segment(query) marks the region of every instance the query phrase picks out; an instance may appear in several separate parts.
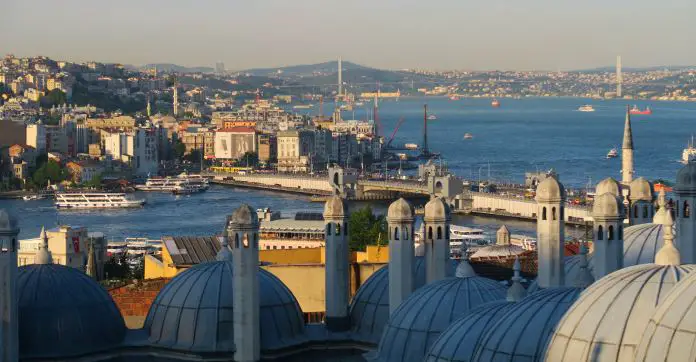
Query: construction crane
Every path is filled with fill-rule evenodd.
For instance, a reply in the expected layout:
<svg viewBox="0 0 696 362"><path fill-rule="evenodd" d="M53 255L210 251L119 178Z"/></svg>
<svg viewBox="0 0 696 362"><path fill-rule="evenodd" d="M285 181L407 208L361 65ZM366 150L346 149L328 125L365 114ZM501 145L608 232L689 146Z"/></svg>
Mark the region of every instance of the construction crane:
<svg viewBox="0 0 696 362"><path fill-rule="evenodd" d="M395 127L390 137L385 146L385 148L389 148L398 130L405 120L404 118L400 118Z"/></svg>

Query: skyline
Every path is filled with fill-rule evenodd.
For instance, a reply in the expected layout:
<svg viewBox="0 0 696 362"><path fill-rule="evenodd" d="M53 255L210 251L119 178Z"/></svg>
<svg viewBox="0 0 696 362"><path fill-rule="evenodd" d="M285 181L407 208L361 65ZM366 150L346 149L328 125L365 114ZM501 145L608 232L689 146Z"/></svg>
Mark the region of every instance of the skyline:
<svg viewBox="0 0 696 362"><path fill-rule="evenodd" d="M594 0L580 4L559 4L550 0L541 0L522 6L511 6L501 1L488 2L481 0L462 1L444 0L426 3L412 0L371 3L365 0L327 5L317 0L302 0L288 4L273 0L265 0L239 4L215 0L204 1L197 6L174 0L164 8L160 2L127 0L117 3L95 3L79 0L62 2L9 0L0 16L0 52L23 56L43 55L60 60L112 62L137 65L153 63L172 63L185 66L213 66L217 62L224 62L227 69L274 68L290 65L319 63L341 57L355 63L382 69L425 68L439 70L574 70L610 66L618 55L622 55L624 67L696 65L696 49L686 45L696 43L696 32L689 32L690 14L696 13L696 1L672 0L655 4L646 1L615 0L610 4Z"/></svg>

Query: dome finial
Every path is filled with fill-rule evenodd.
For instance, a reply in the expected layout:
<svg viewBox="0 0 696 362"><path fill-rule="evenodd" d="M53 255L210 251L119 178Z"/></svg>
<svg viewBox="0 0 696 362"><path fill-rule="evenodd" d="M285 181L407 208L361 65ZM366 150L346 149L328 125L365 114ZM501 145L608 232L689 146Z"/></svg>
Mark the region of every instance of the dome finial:
<svg viewBox="0 0 696 362"><path fill-rule="evenodd" d="M658 195L658 209L653 218L653 223L656 224L667 225L667 223L674 224L670 213L666 206L666 198L664 189L661 189Z"/></svg>
<svg viewBox="0 0 696 362"><path fill-rule="evenodd" d="M581 288L585 288L592 284L595 281L594 278L590 272L588 266L588 258L587 260L588 249L585 241L580 244L580 272L577 278L574 282L575 286Z"/></svg>
<svg viewBox="0 0 696 362"><path fill-rule="evenodd" d="M467 246L465 241L462 241L462 244L460 248L461 259L456 269L455 276L459 278L469 277L476 276L476 274L472 267L469 263L469 258L467 250Z"/></svg>
<svg viewBox="0 0 696 362"><path fill-rule="evenodd" d="M48 238L44 228L42 225L42 229L40 235L41 242L35 255L34 264L52 264L52 256L48 244Z"/></svg>
<svg viewBox="0 0 696 362"><path fill-rule="evenodd" d="M521 275L520 277L521 265L518 257L516 257L513 266L513 271L512 284L507 292L507 296L506 300L510 302L517 302L526 297L527 293L526 289L521 285Z"/></svg>
<svg viewBox="0 0 696 362"><path fill-rule="evenodd" d="M663 232L664 244L655 257L655 264L660 265L680 265L680 254L673 242L674 238L672 229L673 225L673 220L670 212L666 211L666 207L661 207L659 211L665 210L664 213L664 221Z"/></svg>
<svg viewBox="0 0 696 362"><path fill-rule="evenodd" d="M221 247L218 252L216 256L216 260L219 261L231 261L233 257L233 255L231 251L228 246L228 237L224 234L221 239Z"/></svg>

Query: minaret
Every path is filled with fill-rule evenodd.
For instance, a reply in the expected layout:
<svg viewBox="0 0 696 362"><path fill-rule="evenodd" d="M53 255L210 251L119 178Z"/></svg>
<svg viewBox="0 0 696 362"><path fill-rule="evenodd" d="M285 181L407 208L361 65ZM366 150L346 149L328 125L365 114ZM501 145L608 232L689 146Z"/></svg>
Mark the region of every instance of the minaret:
<svg viewBox="0 0 696 362"><path fill-rule="evenodd" d="M521 284L522 279L520 275L521 269L521 265L518 257L516 257L513 266L513 272L512 283L507 292L506 300L509 302L516 302L522 300L527 294L526 290Z"/></svg>
<svg viewBox="0 0 696 362"><path fill-rule="evenodd" d="M413 233L414 213L411 204L403 198L400 198L390 205L387 214L388 227L390 240L389 245L389 310L391 315L401 303L411 294L414 289L414 271L415 263Z"/></svg>
<svg viewBox="0 0 696 362"><path fill-rule="evenodd" d="M178 114L179 103L178 102L178 84L176 83L174 83L173 88L173 114L175 118Z"/></svg>
<svg viewBox="0 0 696 362"><path fill-rule="evenodd" d="M594 260L593 258L595 278L599 279L617 270L623 268L623 221L625 217L623 204L620 199L611 193L604 193L595 199L592 212L592 216L594 220Z"/></svg>
<svg viewBox="0 0 696 362"><path fill-rule="evenodd" d="M86 267L86 274L96 280L98 280L98 278L96 266L96 261L94 241L92 241L88 243L88 255Z"/></svg>
<svg viewBox="0 0 696 362"><path fill-rule="evenodd" d="M449 208L441 198L434 197L426 204L423 222L424 224L425 255L426 277L426 283L430 283L447 277L447 268L450 257L449 240L449 231L451 219Z"/></svg>
<svg viewBox="0 0 696 362"><path fill-rule="evenodd" d="M633 153L634 149L633 142L631 125L630 114L629 108L627 106L626 111L625 122L623 138L622 149L622 185L628 185L633 179L634 170L633 157Z"/></svg>
<svg viewBox="0 0 696 362"><path fill-rule="evenodd" d="M41 240L41 244L39 246L34 258L34 264L52 264L52 254L49 248L48 237L43 226L39 238Z"/></svg>
<svg viewBox="0 0 696 362"><path fill-rule="evenodd" d="M631 182L629 188L630 186L629 198L630 202L629 207L629 220L631 225L636 225L653 222L652 221L654 214L654 206L653 202L654 198L653 193L653 185L643 177L639 177Z"/></svg>
<svg viewBox="0 0 696 362"><path fill-rule="evenodd" d="M674 208L674 213L678 230L677 235L677 246L681 254L681 262L684 264L692 264L696 263L696 215L690 210L696 203L696 163L690 162L678 171L676 184L674 190L676 197Z"/></svg>
<svg viewBox="0 0 696 362"><path fill-rule="evenodd" d="M348 309L350 300L349 291L349 244L348 215L347 208L343 200L338 196L333 196L326 202L324 210L325 232L325 306L326 314L325 321L328 329L334 331L342 331L350 328L350 320Z"/></svg>
<svg viewBox="0 0 696 362"><path fill-rule="evenodd" d="M539 287L544 288L564 286L565 273L564 266L564 245L565 241L564 230L564 214L565 193L563 185L553 176L548 176L538 184L536 191L537 213L537 238L538 272L537 280Z"/></svg>
<svg viewBox="0 0 696 362"><path fill-rule="evenodd" d="M342 79L342 58L338 56L337 66L338 64L338 92L337 96L340 100L343 94Z"/></svg>
<svg viewBox="0 0 696 362"><path fill-rule="evenodd" d="M233 271L234 302L233 306L234 340L236 349L234 360L244 362L258 361L260 357L260 328L259 263L258 239L259 225L257 214L249 205L243 204L228 218L227 231L227 240L233 240Z"/></svg>
<svg viewBox="0 0 696 362"><path fill-rule="evenodd" d="M18 325L18 298L16 285L18 268L17 265L17 253L18 245L17 238L19 231L16 219L4 209L0 209L0 324L0 362L16 362L19 360Z"/></svg>
<svg viewBox="0 0 696 362"><path fill-rule="evenodd" d="M146 108L147 116L148 118L151 117L151 103L150 96L148 93L147 99L147 103Z"/></svg>

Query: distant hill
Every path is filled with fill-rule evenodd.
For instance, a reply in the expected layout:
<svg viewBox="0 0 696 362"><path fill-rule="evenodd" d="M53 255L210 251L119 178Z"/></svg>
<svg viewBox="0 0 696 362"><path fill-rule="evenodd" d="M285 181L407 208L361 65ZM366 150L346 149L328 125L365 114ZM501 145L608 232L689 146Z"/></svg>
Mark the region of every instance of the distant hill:
<svg viewBox="0 0 696 362"><path fill-rule="evenodd" d="M156 63L152 64L147 64L142 66L136 67L141 70L156 68L158 71L165 72L190 73L213 73L215 70L211 67L187 67L174 64L166 63Z"/></svg>
<svg viewBox="0 0 696 362"><path fill-rule="evenodd" d="M338 61L330 61L316 64L297 65L273 68L259 68L242 71L242 73L258 76L267 76L271 75L283 77L290 76L307 76L319 73L336 73L338 68ZM363 69L373 69L347 61L342 61L342 67L344 72L348 70ZM283 73L278 73L279 69Z"/></svg>
<svg viewBox="0 0 696 362"><path fill-rule="evenodd" d="M696 69L696 66L651 66L649 67L622 67L622 72L644 72L664 70L677 71L687 69ZM616 69L615 66L604 66L606 67L601 67L589 69L574 70L573 72L584 73L592 73L611 72L615 72Z"/></svg>

